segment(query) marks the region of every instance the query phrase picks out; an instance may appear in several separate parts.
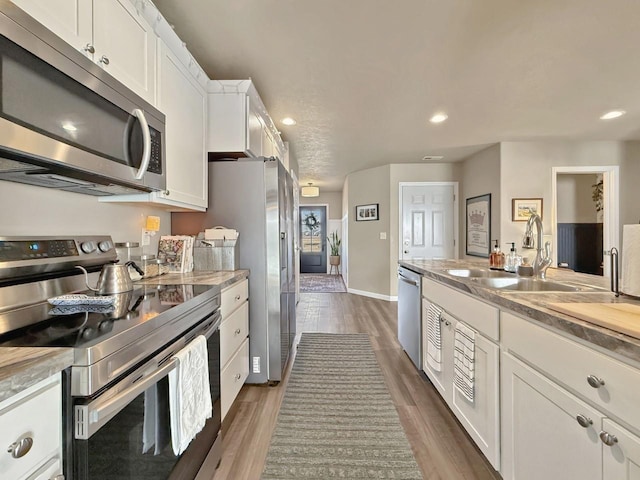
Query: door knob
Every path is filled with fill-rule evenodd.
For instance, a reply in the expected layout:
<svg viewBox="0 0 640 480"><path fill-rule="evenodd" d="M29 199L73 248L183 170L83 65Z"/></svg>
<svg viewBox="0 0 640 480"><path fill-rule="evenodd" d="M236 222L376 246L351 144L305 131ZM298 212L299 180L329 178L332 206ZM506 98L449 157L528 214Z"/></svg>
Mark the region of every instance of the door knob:
<svg viewBox="0 0 640 480"><path fill-rule="evenodd" d="M95 53L95 49L93 45L89 43L82 49L90 54L94 54Z"/></svg>
<svg viewBox="0 0 640 480"><path fill-rule="evenodd" d="M404 250L404 253L407 254L410 252L408 250Z"/></svg>
<svg viewBox="0 0 640 480"><path fill-rule="evenodd" d="M105 66L109 65L110 62L108 58L104 55L97 61L100 63L104 64Z"/></svg>
<svg viewBox="0 0 640 480"><path fill-rule="evenodd" d="M33 445L33 438L28 436L20 439L13 443L7 448L7 452L11 454L12 457L16 459L20 458L24 456L29 452Z"/></svg>

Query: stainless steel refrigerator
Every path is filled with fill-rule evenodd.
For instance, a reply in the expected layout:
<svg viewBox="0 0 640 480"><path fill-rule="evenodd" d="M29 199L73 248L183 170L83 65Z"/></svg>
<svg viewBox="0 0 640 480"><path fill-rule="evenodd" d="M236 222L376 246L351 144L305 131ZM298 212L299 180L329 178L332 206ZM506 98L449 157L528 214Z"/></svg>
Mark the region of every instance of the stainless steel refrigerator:
<svg viewBox="0 0 640 480"><path fill-rule="evenodd" d="M295 302L294 234L293 180L280 161L270 158L209 162L209 207L206 213L172 213L172 232L177 233L195 233L214 226L225 226L239 231L240 268L250 270L249 281L249 331L250 359L248 383L280 382L291 350L296 331Z"/></svg>

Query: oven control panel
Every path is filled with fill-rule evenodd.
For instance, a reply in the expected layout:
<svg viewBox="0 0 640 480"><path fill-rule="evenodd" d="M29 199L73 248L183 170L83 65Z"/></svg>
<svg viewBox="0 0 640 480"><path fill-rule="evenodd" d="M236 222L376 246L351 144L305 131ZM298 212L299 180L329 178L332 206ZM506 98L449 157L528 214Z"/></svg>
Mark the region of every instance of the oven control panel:
<svg viewBox="0 0 640 480"><path fill-rule="evenodd" d="M31 237L0 237L0 278L33 273L40 273L72 268L76 265L97 265L115 261L117 257L113 242L110 236L100 235L90 236Z"/></svg>

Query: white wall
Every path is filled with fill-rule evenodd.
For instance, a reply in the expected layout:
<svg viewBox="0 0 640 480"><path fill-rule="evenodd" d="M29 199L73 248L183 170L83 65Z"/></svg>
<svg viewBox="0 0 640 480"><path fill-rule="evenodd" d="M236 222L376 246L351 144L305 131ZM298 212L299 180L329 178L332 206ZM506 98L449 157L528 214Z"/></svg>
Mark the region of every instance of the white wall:
<svg viewBox="0 0 640 480"><path fill-rule="evenodd" d="M170 213L154 208L119 204L99 203L96 197L54 190L40 187L0 181L0 221L1 235L11 236L48 235L90 235L97 234L111 235L115 242L134 241L141 242L141 233L147 215L159 216L161 220L161 229L155 237L154 244L145 248L145 252L157 253L157 240L160 235L170 234Z"/></svg>
<svg viewBox="0 0 640 480"><path fill-rule="evenodd" d="M543 198L543 226L546 235L552 233L552 167L575 166L623 165L625 158L625 147L623 142L609 141L576 142L562 141L546 142L501 142L501 222L500 229L502 242L515 241L517 245L521 243L525 228L525 222L512 222L511 202L513 198ZM625 192L621 187L621 214L625 202L624 197L629 194L628 186ZM620 175L623 180L627 174L632 172L632 168L621 168ZM630 158L640 151L631 149L628 153Z"/></svg>
<svg viewBox="0 0 640 480"><path fill-rule="evenodd" d="M459 193L460 197L459 206L459 233L459 257L473 259L478 257L466 256L466 199L491 193L491 230L489 240L499 239L502 244L501 249L505 247L504 242L510 241L502 238L500 226L502 217L501 200L501 164L500 145L496 144L469 157L461 163L459 175L460 181Z"/></svg>
<svg viewBox="0 0 640 480"><path fill-rule="evenodd" d="M352 173L348 175L348 189L347 206L349 214L348 221L348 265L349 291L354 290L358 293L362 293L379 298L389 298L389 273L390 265L388 240L380 240L380 232L390 232L390 196L389 189L390 165L383 166ZM355 209L357 205L375 204L379 204L379 221L355 221Z"/></svg>
<svg viewBox="0 0 640 480"><path fill-rule="evenodd" d="M304 197L300 196L300 205L315 205L319 204L328 206L328 219L342 219L342 192L322 192L322 189L318 197Z"/></svg>
<svg viewBox="0 0 640 480"><path fill-rule="evenodd" d="M557 223L597 223L597 217L596 204L592 199L593 185L597 183L597 174L559 174L557 177Z"/></svg>

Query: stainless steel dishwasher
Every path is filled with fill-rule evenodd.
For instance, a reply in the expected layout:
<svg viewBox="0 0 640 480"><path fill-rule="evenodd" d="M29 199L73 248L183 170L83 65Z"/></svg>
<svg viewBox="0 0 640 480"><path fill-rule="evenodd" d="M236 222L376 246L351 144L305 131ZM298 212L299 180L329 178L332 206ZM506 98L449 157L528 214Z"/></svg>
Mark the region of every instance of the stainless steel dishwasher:
<svg viewBox="0 0 640 480"><path fill-rule="evenodd" d="M421 366L422 343L421 322L421 275L418 273L401 266L398 266L398 339L403 348L416 367L420 370Z"/></svg>

